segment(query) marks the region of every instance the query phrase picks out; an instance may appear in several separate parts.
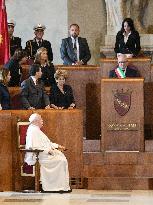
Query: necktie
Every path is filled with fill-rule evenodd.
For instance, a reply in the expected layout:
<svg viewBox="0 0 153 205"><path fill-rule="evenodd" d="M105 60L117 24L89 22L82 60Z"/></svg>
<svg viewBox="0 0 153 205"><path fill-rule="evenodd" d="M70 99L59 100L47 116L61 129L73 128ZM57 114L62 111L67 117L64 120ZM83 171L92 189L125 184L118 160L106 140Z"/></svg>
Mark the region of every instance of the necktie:
<svg viewBox="0 0 153 205"><path fill-rule="evenodd" d="M74 53L74 61L77 61L77 52L76 39L74 39L73 49Z"/></svg>
<svg viewBox="0 0 153 205"><path fill-rule="evenodd" d="M77 50L76 43L76 39L74 39L74 46L73 44L74 53L77 54Z"/></svg>
<svg viewBox="0 0 153 205"><path fill-rule="evenodd" d="M38 44L40 48L41 46L41 41L38 41Z"/></svg>

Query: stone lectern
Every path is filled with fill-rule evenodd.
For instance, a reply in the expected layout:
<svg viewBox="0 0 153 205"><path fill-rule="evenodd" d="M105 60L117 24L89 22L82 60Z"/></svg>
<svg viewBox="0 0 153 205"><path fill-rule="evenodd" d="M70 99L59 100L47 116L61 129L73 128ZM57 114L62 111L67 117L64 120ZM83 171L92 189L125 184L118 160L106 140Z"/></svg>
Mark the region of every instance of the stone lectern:
<svg viewBox="0 0 153 205"><path fill-rule="evenodd" d="M143 87L144 79L140 78L127 78L125 79L102 79L101 88L101 118L102 116L101 125L101 130L102 134L101 147L102 151L144 151L144 96Z"/></svg>

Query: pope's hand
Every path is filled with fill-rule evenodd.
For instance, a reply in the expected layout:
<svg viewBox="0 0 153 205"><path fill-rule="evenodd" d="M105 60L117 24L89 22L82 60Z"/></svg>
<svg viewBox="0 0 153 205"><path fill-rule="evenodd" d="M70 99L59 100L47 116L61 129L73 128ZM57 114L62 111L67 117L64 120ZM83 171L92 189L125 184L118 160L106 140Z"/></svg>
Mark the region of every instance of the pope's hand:
<svg viewBox="0 0 153 205"><path fill-rule="evenodd" d="M52 150L51 150L47 153L50 155L54 155L54 151Z"/></svg>

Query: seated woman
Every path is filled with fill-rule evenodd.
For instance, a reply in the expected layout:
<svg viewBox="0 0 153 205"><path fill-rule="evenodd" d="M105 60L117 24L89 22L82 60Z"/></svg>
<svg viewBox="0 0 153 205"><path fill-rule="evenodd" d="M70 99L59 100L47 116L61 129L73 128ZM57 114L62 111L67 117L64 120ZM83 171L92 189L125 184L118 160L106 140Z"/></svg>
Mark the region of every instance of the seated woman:
<svg viewBox="0 0 153 205"><path fill-rule="evenodd" d="M67 72L64 70L57 70L54 76L55 76L56 84L51 87L50 96L50 103L52 108L57 109L71 109L75 108L75 104L73 94L72 88L68 85L65 84L65 80L67 77Z"/></svg>
<svg viewBox="0 0 153 205"><path fill-rule="evenodd" d="M122 27L120 31L117 33L115 46L114 50L117 55L117 56L121 54L126 54L128 58L129 57L138 56L139 53L141 49L140 44L140 37L138 31L135 30L134 24L132 19L130 18L125 18L122 23Z"/></svg>
<svg viewBox="0 0 153 205"><path fill-rule="evenodd" d="M11 76L10 75L10 71L8 69L4 68L0 71L1 74L0 79L0 109L3 110L7 110L11 109L10 102L10 95L8 90L7 85L10 80Z"/></svg>
<svg viewBox="0 0 153 205"><path fill-rule="evenodd" d="M41 81L42 80L45 86L50 86L54 84L55 82L54 76L55 70L54 65L48 61L48 58L47 49L43 47L42 47L38 49L35 57L35 64L40 64L42 73Z"/></svg>
<svg viewBox="0 0 153 205"><path fill-rule="evenodd" d="M4 66L4 67L9 69L10 71L11 78L9 84L7 85L11 87L19 86L21 82L22 70L22 69L21 65L26 63L27 59L27 53L25 51L18 49L17 49L12 57Z"/></svg>

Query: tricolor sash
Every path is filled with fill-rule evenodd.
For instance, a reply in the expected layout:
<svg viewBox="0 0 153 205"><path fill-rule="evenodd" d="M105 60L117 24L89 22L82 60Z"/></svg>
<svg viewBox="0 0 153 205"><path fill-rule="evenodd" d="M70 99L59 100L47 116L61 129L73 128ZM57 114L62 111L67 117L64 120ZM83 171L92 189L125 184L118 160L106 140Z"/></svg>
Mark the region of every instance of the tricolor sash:
<svg viewBox="0 0 153 205"><path fill-rule="evenodd" d="M119 67L115 69L115 72L118 78L126 78L126 76L122 69L122 68Z"/></svg>

